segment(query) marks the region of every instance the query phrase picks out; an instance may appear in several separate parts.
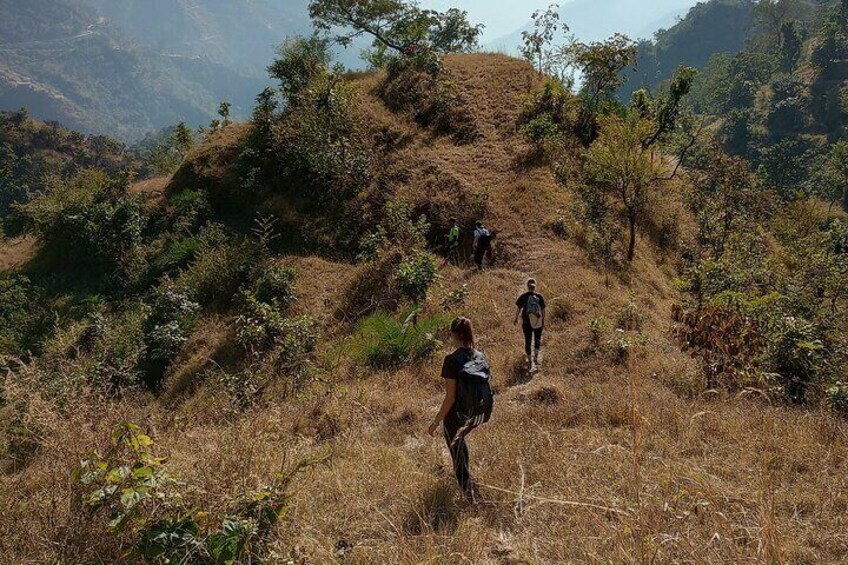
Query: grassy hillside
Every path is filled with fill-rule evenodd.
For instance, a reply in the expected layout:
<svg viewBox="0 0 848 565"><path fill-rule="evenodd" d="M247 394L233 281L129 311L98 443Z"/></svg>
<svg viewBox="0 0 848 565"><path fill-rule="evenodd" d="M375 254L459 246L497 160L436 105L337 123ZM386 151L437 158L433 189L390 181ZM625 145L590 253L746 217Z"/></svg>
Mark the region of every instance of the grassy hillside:
<svg viewBox="0 0 848 565"><path fill-rule="evenodd" d="M580 213L584 189L580 141L565 136L541 151L525 139L526 114L545 93L541 78L526 63L496 55L448 56L439 82L410 69L346 77L320 74L283 109L259 105L253 123L227 126L194 149L173 178L137 185L87 175L70 182L59 198L35 202L27 214L46 245L5 274L2 300L18 307L4 318L3 364L7 370L0 398L0 552L13 562L143 562L131 548L145 547L149 563L189 552L191 562L225 562L229 542L241 558L312 563L389 563L688 562L841 563L848 554L844 518L848 503L848 425L829 410L795 406L763 388L714 385L670 333L674 305L685 302L680 261L700 219L687 207L688 180L669 181L640 229L635 260L624 266L619 251L599 261L598 240L609 234L613 250L623 248L620 209L612 207L608 233L596 233ZM472 469L486 502L470 506L458 497L443 441L424 435L443 395L439 374L445 316L469 315L496 374L497 406L493 422L470 435ZM451 215L467 227L480 217L497 231L495 264L479 275L464 265L442 267L423 299L408 289L427 276L426 249L434 249ZM523 367L519 328L513 327L514 301L528 276L538 277L550 306L543 370L533 376ZM784 239L764 234L764 247L791 263ZM417 301L419 331L400 326ZM31 324L24 335L12 330L19 319ZM0 257L18 253L5 242ZM379 357L392 346L401 356Z"/></svg>

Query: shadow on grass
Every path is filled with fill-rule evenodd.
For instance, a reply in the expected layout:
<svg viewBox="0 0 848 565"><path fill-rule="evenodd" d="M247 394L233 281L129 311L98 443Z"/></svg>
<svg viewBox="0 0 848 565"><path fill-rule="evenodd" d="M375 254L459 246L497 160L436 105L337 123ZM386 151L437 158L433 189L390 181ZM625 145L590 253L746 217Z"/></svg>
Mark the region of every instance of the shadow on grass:
<svg viewBox="0 0 848 565"><path fill-rule="evenodd" d="M458 491L454 483L445 478L427 489L424 494L418 506L407 517L404 528L409 535L420 535L430 532L449 533L455 530L459 520L459 515L463 508L463 503L456 500Z"/></svg>

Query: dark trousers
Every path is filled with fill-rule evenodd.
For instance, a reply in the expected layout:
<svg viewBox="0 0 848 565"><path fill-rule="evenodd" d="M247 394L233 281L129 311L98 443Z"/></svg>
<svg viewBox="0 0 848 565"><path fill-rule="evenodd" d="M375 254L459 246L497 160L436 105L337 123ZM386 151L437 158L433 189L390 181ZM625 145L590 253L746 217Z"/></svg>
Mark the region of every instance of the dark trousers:
<svg viewBox="0 0 848 565"><path fill-rule="evenodd" d="M451 455L455 475L460 488L467 493L472 491L473 483L469 471L469 451L466 443L465 438L477 425L453 412L450 412L446 417L443 424L444 436Z"/></svg>
<svg viewBox="0 0 848 565"><path fill-rule="evenodd" d="M488 259L491 264L492 260L491 243L485 245L479 245L475 247L474 254L474 259L476 266L477 264L478 269L482 269L483 262L484 258Z"/></svg>
<svg viewBox="0 0 848 565"><path fill-rule="evenodd" d="M534 329L526 320L523 324L523 330L525 341L525 352L527 356L530 356L532 352L531 346L535 346L535 350L540 350L542 346L542 336L543 328Z"/></svg>

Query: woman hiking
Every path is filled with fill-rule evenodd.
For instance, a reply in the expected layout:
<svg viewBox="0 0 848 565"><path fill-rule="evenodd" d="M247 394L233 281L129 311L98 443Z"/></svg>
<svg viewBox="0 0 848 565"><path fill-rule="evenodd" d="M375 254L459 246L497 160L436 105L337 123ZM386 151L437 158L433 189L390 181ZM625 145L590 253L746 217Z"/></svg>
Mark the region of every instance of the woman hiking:
<svg viewBox="0 0 848 565"><path fill-rule="evenodd" d="M518 324L519 317L522 319L522 328L524 336L526 361L531 370L539 366L541 362L542 334L544 329L546 304L543 296L536 292L538 282L532 278L527 281L527 292L523 293L516 301L517 310L513 324Z"/></svg>
<svg viewBox="0 0 848 565"><path fill-rule="evenodd" d="M445 382L446 393L440 409L428 430L430 437L434 436L439 425L443 423L444 436L452 459L455 476L464 495L473 501L475 496L474 483L469 474L469 453L465 438L472 430L488 421L491 415L493 406L493 398L491 386L491 372L484 354L475 348L472 322L466 318L458 318L451 324L451 338L456 351L445 358L442 369L441 376Z"/></svg>

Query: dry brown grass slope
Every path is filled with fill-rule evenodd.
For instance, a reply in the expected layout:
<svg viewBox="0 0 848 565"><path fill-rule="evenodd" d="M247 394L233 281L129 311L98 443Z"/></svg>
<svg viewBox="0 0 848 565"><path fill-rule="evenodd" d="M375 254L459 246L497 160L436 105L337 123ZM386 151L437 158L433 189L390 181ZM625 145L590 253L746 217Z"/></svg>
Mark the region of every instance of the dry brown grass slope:
<svg viewBox="0 0 848 565"><path fill-rule="evenodd" d="M275 534L275 548L306 563L846 563L848 553L848 426L828 414L770 405L755 395L734 397L701 391L697 366L667 338L672 304L677 300L666 260L644 239L629 277L607 277L588 261L582 248L543 232L544 215L567 204L572 195L558 186L547 167L518 168L525 146L515 127L522 96L536 80L527 66L503 56L466 56L447 59L454 81L473 104L482 138L463 146L422 129L401 114L390 113L374 94L378 77L359 78L363 104L372 119L406 138L386 160L398 170L396 192L421 205L450 205L450 191L485 193L490 226L500 230L501 263L479 275L465 268L447 268L429 307L435 310L444 294L466 283L472 292L461 312L475 320L480 344L492 361L499 391L494 421L470 436L472 470L487 501L472 507L459 502L443 442L424 433L441 399L440 358L397 372L371 373L344 354L345 328L337 326L332 315L357 267L316 258L282 258L299 266L300 309L326 308L327 337L320 350L329 377L290 399L268 391L259 406L237 413L214 382L204 382L177 404L145 397L111 401L88 397L70 421L57 421L47 403L26 422L44 438L43 448L24 470L0 477L0 553L13 563L118 561L114 540L87 529L73 502L69 473L83 456L106 441L110 424L127 418L149 427L169 459L170 472L198 488L189 495L218 519L236 494L262 483L291 461L307 455L331 454L330 464L316 468L298 482L289 516ZM521 330L512 326L513 300L530 274L540 279L542 291L557 307L548 329L543 371L531 379L521 369ZM602 316L617 322L632 302L643 318L628 361L618 360L613 331L594 337L589 322ZM203 326L170 379L175 387L181 370L204 363L199 350L213 356L226 337L226 323L216 319ZM338 547L352 547L341 559Z"/></svg>

